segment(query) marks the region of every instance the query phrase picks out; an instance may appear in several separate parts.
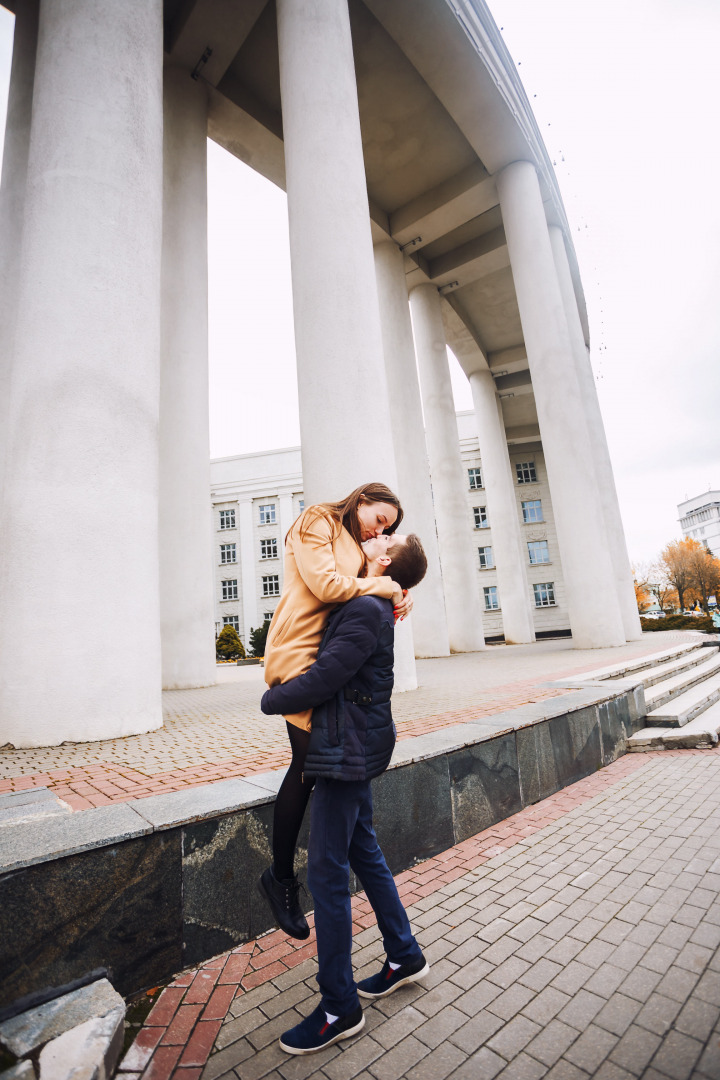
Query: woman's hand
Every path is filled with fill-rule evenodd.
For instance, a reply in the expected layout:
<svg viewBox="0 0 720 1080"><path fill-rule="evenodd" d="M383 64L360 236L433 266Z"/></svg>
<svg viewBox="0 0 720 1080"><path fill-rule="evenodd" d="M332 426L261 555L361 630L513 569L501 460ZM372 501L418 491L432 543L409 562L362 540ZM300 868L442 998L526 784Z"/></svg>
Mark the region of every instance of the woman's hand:
<svg viewBox="0 0 720 1080"><path fill-rule="evenodd" d="M412 598L407 590L402 590L402 599L394 608L395 621L401 621L408 615L409 615L413 607L413 602Z"/></svg>

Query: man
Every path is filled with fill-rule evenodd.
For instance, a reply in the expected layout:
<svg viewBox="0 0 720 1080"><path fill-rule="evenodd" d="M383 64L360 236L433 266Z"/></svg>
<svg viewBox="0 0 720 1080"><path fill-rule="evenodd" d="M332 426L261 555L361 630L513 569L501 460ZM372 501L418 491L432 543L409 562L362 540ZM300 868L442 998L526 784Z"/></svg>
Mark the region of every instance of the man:
<svg viewBox="0 0 720 1080"><path fill-rule="evenodd" d="M308 882L314 901L321 1002L312 1014L281 1036L280 1046L290 1054L310 1054L360 1031L365 1023L358 997L379 998L425 975L429 968L411 928L373 829L370 781L387 768L396 739L390 706L393 678L394 619L391 601L367 594L338 607L330 617L316 661L306 673L266 691L262 700L263 713L294 713L312 707L312 730L305 763L305 775L316 777L312 809L308 861ZM355 985L351 963L352 929L348 868L356 873L376 914L387 958L381 971ZM380 535L363 544L370 577L388 573L406 590L417 584L426 572L427 560L418 537Z"/></svg>

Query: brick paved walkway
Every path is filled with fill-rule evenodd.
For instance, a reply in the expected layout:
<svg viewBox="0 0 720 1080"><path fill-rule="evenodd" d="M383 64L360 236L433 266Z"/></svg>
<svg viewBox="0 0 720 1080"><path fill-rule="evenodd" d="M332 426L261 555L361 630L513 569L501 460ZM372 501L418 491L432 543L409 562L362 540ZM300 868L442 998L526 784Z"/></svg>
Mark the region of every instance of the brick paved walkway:
<svg viewBox="0 0 720 1080"><path fill-rule="evenodd" d="M0 750L0 793L46 785L76 810L283 767L290 761L285 726L278 717L264 717L258 706L264 686L262 668L229 666L218 668L218 686L194 690L164 692L164 728L146 735L28 750ZM661 650L688 639L692 632L647 633L641 641L609 650L575 650L568 639L541 641L529 646L496 646L479 653L418 661L419 690L395 696L393 708L400 739L430 732L448 724L468 721L527 703L557 697L567 691L537 685Z"/></svg>
<svg viewBox="0 0 720 1080"><path fill-rule="evenodd" d="M433 966L428 978L365 1008L366 1027L359 1036L314 1055L293 1059L278 1049L277 1036L312 1010L317 1002L314 938L299 945L275 931L181 976L165 990L121 1066L122 1080L304 1080L446 1080L583 1080L591 1076L603 1080L717 1080L720 1076L720 754L720 750L672 751L624 757L602 771L399 876L398 882L416 933ZM359 895L354 902L356 971L361 978L376 968L383 950L367 901Z"/></svg>

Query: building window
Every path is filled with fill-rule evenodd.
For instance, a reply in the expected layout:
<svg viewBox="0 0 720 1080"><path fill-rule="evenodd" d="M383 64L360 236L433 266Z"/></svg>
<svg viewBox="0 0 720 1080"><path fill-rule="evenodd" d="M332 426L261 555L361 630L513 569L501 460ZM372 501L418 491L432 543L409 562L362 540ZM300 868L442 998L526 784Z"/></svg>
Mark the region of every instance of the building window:
<svg viewBox="0 0 720 1080"><path fill-rule="evenodd" d="M537 477L535 463L531 462L519 462L515 464L517 480L518 484L537 482Z"/></svg>
<svg viewBox="0 0 720 1080"><path fill-rule="evenodd" d="M523 523L531 523L544 521L542 510L541 500L528 500L522 502Z"/></svg>
<svg viewBox="0 0 720 1080"><path fill-rule="evenodd" d="M263 539L260 541L261 555L261 559L276 559L278 555L277 541L276 537L271 539Z"/></svg>
<svg viewBox="0 0 720 1080"><path fill-rule="evenodd" d="M237 579L222 580L222 601L231 600L237 600L238 596L237 583Z"/></svg>
<svg viewBox="0 0 720 1080"><path fill-rule="evenodd" d="M236 563L236 543L232 544L226 544L220 545L221 563Z"/></svg>
<svg viewBox="0 0 720 1080"><path fill-rule="evenodd" d="M492 611L499 610L499 606L498 590L496 586L483 587L485 611Z"/></svg>
<svg viewBox="0 0 720 1080"><path fill-rule="evenodd" d="M538 608L555 605L554 587L554 583L541 583L533 585L535 605Z"/></svg>
<svg viewBox="0 0 720 1080"><path fill-rule="evenodd" d="M489 527L487 512L485 506L473 508L475 528L477 529Z"/></svg>
<svg viewBox="0 0 720 1080"><path fill-rule="evenodd" d="M299 500L299 513L303 513L304 512L304 508L305 504L303 499Z"/></svg>
<svg viewBox="0 0 720 1080"><path fill-rule="evenodd" d="M280 594L279 581L279 575L262 576L262 591L263 596L276 596Z"/></svg>
<svg viewBox="0 0 720 1080"><path fill-rule="evenodd" d="M471 490L478 490L483 488L481 470L478 468L471 468L467 470L468 472L469 486Z"/></svg>
<svg viewBox="0 0 720 1080"><path fill-rule="evenodd" d="M220 529L224 529L235 528L235 509L229 510L220 510L219 514L220 520Z"/></svg>
<svg viewBox="0 0 720 1080"><path fill-rule="evenodd" d="M236 615L230 615L228 616L223 616L223 626L231 625L239 633L239 617Z"/></svg>
<svg viewBox="0 0 720 1080"><path fill-rule="evenodd" d="M492 546L486 546L484 547L479 547L478 550L479 560L481 569L491 569L494 565L492 551Z"/></svg>
<svg viewBox="0 0 720 1080"><path fill-rule="evenodd" d="M531 565L546 563L550 562L548 546L547 541L543 540L544 541L528 542L529 561Z"/></svg>
<svg viewBox="0 0 720 1080"><path fill-rule="evenodd" d="M265 612L263 615L263 620L268 622L272 620L274 614L275 613L271 611L269 612Z"/></svg>
<svg viewBox="0 0 720 1080"><path fill-rule="evenodd" d="M261 504L259 507L259 519L260 525L276 524L276 512L275 503L270 504Z"/></svg>

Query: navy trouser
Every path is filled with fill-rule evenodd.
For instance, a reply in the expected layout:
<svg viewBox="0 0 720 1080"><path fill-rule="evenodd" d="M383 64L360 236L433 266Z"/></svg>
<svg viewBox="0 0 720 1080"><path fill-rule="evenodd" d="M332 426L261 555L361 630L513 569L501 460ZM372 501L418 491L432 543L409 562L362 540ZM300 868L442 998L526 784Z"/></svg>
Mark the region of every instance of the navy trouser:
<svg viewBox="0 0 720 1080"><path fill-rule="evenodd" d="M341 1017L355 1010L359 1003L351 964L352 930L349 872L350 866L359 879L374 910L387 956L393 962L400 964L420 959L421 951L411 931L409 921L373 829L371 781L343 781L318 778L314 788L308 858L308 883L314 902L319 971L317 977L325 1011Z"/></svg>

